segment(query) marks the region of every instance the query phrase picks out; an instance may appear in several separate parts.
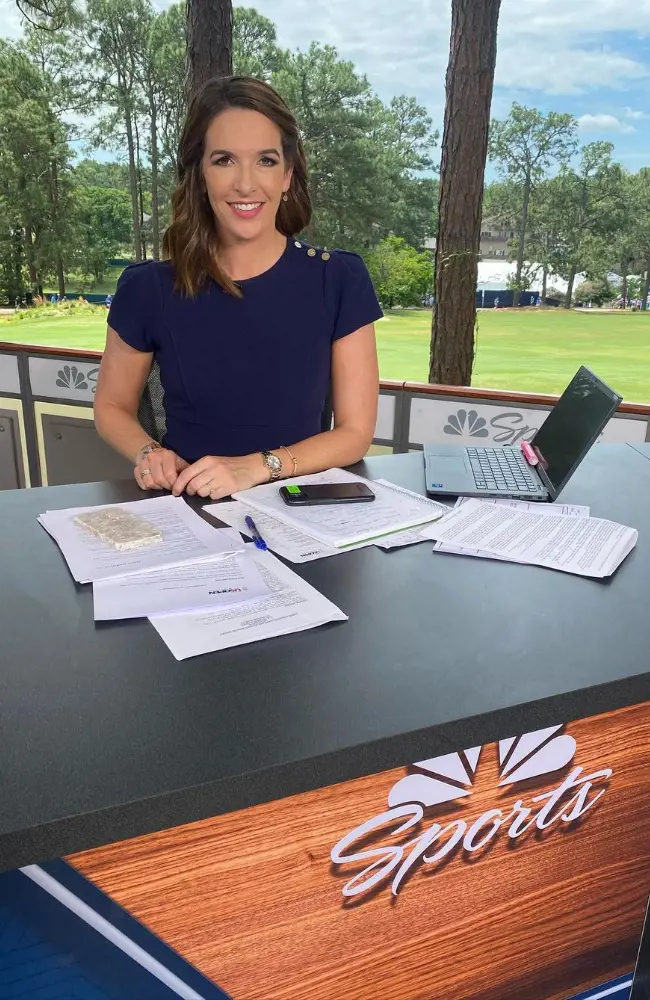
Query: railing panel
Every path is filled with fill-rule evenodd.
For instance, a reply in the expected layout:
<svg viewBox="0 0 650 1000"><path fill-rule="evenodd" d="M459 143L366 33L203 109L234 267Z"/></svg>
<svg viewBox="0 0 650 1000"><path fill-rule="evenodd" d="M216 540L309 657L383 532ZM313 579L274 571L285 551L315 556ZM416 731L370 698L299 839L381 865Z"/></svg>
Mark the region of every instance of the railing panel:
<svg viewBox="0 0 650 1000"><path fill-rule="evenodd" d="M476 397L467 399L460 391L458 395L437 398L432 395L411 394L408 425L409 447L416 447L428 443L448 443L501 446L518 444L522 440L531 440L550 412L551 406L529 405L514 402L489 401L479 402ZM602 441L638 443L646 441L648 432L648 418L644 415L635 416L627 413L619 413L610 420L601 437Z"/></svg>
<svg viewBox="0 0 650 1000"><path fill-rule="evenodd" d="M0 353L0 394L11 394L20 395L20 381L17 356L14 354L4 354Z"/></svg>
<svg viewBox="0 0 650 1000"><path fill-rule="evenodd" d="M0 397L0 490L15 489L28 485L29 479L27 472L26 449L24 439L24 430L22 424L22 405L20 401Z"/></svg>
<svg viewBox="0 0 650 1000"><path fill-rule="evenodd" d="M6 428L0 431L0 489L28 485L32 485L68 483L131 476L130 465L113 453L97 436L92 419L92 407L101 353L63 348L43 348L30 345L0 344L0 424ZM513 445L524 439L530 440L545 419L558 397L543 394L517 393L470 387L433 386L411 382L381 381L374 446L399 452L422 448L423 443ZM604 441L638 443L650 440L650 404L623 403L600 437Z"/></svg>
<svg viewBox="0 0 650 1000"><path fill-rule="evenodd" d="M29 372L31 390L33 397L61 399L92 404L99 368L99 358L96 362L66 357L58 358L35 357L29 356Z"/></svg>

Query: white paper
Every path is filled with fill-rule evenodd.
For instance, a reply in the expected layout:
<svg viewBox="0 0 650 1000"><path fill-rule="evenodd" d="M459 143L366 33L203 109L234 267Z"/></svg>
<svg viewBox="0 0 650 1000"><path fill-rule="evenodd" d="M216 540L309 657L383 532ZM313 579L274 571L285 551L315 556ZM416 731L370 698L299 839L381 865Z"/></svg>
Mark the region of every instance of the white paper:
<svg viewBox="0 0 650 1000"><path fill-rule="evenodd" d="M481 503L502 505L507 507L523 509L544 515L553 514L565 516L589 516L590 510L589 506L554 503L542 503L503 498L486 498L481 500ZM434 547L435 551L440 551L456 554L469 555L479 558L495 559L512 562L517 560L504 556L499 556L476 549L467 548L442 542L437 542ZM456 502L456 507L463 505L473 498L461 497ZM425 527L420 534L428 538Z"/></svg>
<svg viewBox="0 0 650 1000"><path fill-rule="evenodd" d="M93 586L94 620L109 620L133 618L191 610L213 609L259 598L268 595L268 588L251 554L245 551L240 554L162 569L130 574L109 580L98 581Z"/></svg>
<svg viewBox="0 0 650 1000"><path fill-rule="evenodd" d="M569 517L556 514L541 514L536 508L534 512L472 499L453 509L446 517L428 527L428 536L435 540L528 564L534 564L581 575L602 578L610 575L636 544L639 531L607 520L578 516Z"/></svg>
<svg viewBox="0 0 650 1000"><path fill-rule="evenodd" d="M144 517L163 531L163 543L127 552L117 551L76 524L73 519L77 514L98 509L98 507L87 507L48 511L37 519L58 543L75 580L80 583L86 583L150 569L159 568L207 558L211 558L244 548L244 543L230 532L220 531L197 515L181 497L164 496L108 506L118 506Z"/></svg>
<svg viewBox="0 0 650 1000"><path fill-rule="evenodd" d="M527 510L544 515L549 514L557 514L567 516L590 516L590 506L565 504L556 502L551 503L527 501L505 498L480 498L482 503L488 503ZM459 497L455 506L460 506L475 498L465 497Z"/></svg>
<svg viewBox="0 0 650 1000"><path fill-rule="evenodd" d="M305 476L289 481L300 485L318 483L363 482L375 492L375 501L368 503L334 504L289 509L280 496L277 483L267 484L234 494L233 498L272 515L331 546L342 547L363 541L373 541L381 536L428 522L440 515L439 503L397 487L372 482L341 469L335 469L312 476Z"/></svg>
<svg viewBox="0 0 650 1000"><path fill-rule="evenodd" d="M154 617L150 620L176 659L181 660L198 655L272 637L310 629L332 621L343 621L348 619L344 613L269 552L256 551L253 557L269 590L269 597L217 611L179 614Z"/></svg>
<svg viewBox="0 0 650 1000"><path fill-rule="evenodd" d="M340 554L344 551L371 545L371 542L364 542L342 549L331 546L282 521L268 513L249 506L241 501L232 501L206 505L203 509L218 519L223 521L250 537L250 530L244 521L247 515L252 517L260 535L271 550L294 563L302 563Z"/></svg>
<svg viewBox="0 0 650 1000"><path fill-rule="evenodd" d="M424 533L427 525L389 534L375 541L376 546L386 550L421 543L429 540L428 536ZM449 505L426 498L432 506L432 510L437 518L444 516L451 509ZM411 496L420 496L420 495L382 479L374 481L393 489Z"/></svg>

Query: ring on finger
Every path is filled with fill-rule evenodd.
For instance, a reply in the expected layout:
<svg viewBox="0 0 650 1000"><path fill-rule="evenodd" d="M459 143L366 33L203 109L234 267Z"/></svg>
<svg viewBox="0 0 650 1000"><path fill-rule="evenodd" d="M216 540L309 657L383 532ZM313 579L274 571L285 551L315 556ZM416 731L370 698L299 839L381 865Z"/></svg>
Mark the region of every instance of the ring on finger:
<svg viewBox="0 0 650 1000"><path fill-rule="evenodd" d="M145 469L140 472L141 478L143 478L148 475L151 475L151 470L149 469Z"/></svg>

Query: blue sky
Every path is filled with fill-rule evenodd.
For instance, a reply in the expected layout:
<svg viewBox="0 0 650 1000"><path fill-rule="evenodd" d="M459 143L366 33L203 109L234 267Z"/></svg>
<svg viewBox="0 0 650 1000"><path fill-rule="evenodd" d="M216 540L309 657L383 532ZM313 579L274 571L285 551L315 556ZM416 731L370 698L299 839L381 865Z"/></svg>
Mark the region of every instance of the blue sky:
<svg viewBox="0 0 650 1000"><path fill-rule="evenodd" d="M605 138L615 143L615 157L631 171L650 163L650 99L650 0L502 0L499 27L498 53L492 113L498 118L506 115L512 100L542 109L573 113L579 119L582 142ZM385 100L398 93L412 94L427 107L437 126L442 127L445 73L448 55L451 3L445 0L359 0L259 0L249 3L276 23L280 45L305 49L312 40L332 44L368 76L374 88ZM13 0L0 0L0 34L16 38L21 26ZM168 6L167 0L152 0L158 9Z"/></svg>

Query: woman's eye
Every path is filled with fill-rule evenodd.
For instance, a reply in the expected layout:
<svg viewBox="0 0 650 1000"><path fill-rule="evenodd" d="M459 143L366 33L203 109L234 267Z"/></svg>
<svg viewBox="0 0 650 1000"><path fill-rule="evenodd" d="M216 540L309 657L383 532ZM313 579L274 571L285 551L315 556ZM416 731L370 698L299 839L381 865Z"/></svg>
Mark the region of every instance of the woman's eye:
<svg viewBox="0 0 650 1000"><path fill-rule="evenodd" d="M217 158L212 161L212 165L219 166L223 166L227 165L231 162L230 157L224 155L224 156Z"/></svg>
<svg viewBox="0 0 650 1000"><path fill-rule="evenodd" d="M265 166L276 166L278 161L271 157L265 156L261 158L260 163Z"/></svg>

